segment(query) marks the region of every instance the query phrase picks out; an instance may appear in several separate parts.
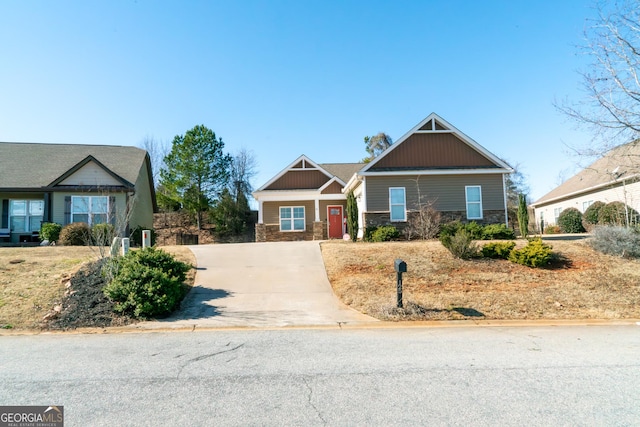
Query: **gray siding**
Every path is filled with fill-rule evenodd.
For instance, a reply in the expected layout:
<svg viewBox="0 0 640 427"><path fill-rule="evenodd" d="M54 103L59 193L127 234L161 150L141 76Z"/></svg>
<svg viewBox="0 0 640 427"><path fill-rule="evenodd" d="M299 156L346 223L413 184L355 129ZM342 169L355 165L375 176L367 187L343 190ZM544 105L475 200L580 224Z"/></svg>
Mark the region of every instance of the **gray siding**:
<svg viewBox="0 0 640 427"><path fill-rule="evenodd" d="M504 203L503 182L501 174L478 174L474 175L440 175L432 176L428 175L416 176L382 176L378 177L366 176L367 204L367 212L389 211L389 187L406 187L407 210L417 209L418 204L418 194L420 194L423 202L432 201L436 209L442 211L462 211L466 210L465 186L480 185L482 189L482 202L483 210L497 210L504 209ZM418 182L420 187L420 192L418 192Z"/></svg>
<svg viewBox="0 0 640 427"><path fill-rule="evenodd" d="M126 193L104 193L104 194L97 192L56 192L52 194L51 202L52 204L52 217L50 221L63 225L65 220L65 196L114 196L116 199L116 207L115 214L118 222L120 222L124 215L126 204Z"/></svg>

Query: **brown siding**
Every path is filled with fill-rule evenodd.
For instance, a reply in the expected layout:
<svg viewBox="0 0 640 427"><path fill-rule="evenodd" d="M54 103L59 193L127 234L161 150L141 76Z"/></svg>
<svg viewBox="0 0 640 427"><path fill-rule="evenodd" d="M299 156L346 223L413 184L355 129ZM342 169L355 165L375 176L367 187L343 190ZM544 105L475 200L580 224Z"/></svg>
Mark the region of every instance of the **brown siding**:
<svg viewBox="0 0 640 427"><path fill-rule="evenodd" d="M266 190L276 190L299 189L317 189L326 183L330 178L323 173L317 170L307 170L304 169L300 170L291 170L267 187Z"/></svg>
<svg viewBox="0 0 640 427"><path fill-rule="evenodd" d="M444 130L447 129L443 126L436 120L435 123L435 130Z"/></svg>
<svg viewBox="0 0 640 427"><path fill-rule="evenodd" d="M334 182L331 184L320 193L324 194L341 194L342 186L339 182Z"/></svg>
<svg viewBox="0 0 640 427"><path fill-rule="evenodd" d="M371 170L372 171L388 168L447 168L470 167L497 167L495 164L473 149L454 135L450 133L416 133L411 136L378 162Z"/></svg>
<svg viewBox="0 0 640 427"><path fill-rule="evenodd" d="M416 209L418 205L418 193L416 179L420 186L420 195L424 203L432 200L436 209L442 211L459 211L466 210L465 186L472 185L480 185L481 189L483 210L497 210L504 209L503 183L501 174L490 174L484 175L475 174L471 175L442 175L432 176L424 175L419 178L416 176L366 177L367 199L367 212L389 211L389 187L406 187L407 210Z"/></svg>
<svg viewBox="0 0 640 427"><path fill-rule="evenodd" d="M305 227L307 231L313 231L313 224L315 217L315 205L314 201L284 201L282 202L264 202L263 207L263 223L269 225L279 225L279 208L287 206L290 207L305 206Z"/></svg>

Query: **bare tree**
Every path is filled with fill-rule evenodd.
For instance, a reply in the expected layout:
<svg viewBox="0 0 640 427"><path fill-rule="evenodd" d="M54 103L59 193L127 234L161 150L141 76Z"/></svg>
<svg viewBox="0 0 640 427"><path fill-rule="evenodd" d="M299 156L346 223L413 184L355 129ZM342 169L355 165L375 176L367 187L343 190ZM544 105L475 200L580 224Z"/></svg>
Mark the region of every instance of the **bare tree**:
<svg viewBox="0 0 640 427"><path fill-rule="evenodd" d="M157 187L160 177L160 171L165 167L164 160L169 151L168 146L164 141L157 139L150 135L146 135L140 143L140 148L146 150L149 155L152 169L152 175L154 183Z"/></svg>
<svg viewBox="0 0 640 427"><path fill-rule="evenodd" d="M585 98L579 102L556 103L556 107L572 119L594 132L593 144L588 147L576 148L577 154L585 156L600 156L615 146L635 140L640 137L640 0L620 0L615 2L600 2L595 5L597 16L584 31L585 44L579 49L590 58L591 62L585 71L580 72Z"/></svg>
<svg viewBox="0 0 640 427"><path fill-rule="evenodd" d="M442 220L440 212L436 208L436 204L437 200L431 199L421 193L419 182L421 175L412 181L416 183L417 201L417 210L408 213L407 225L404 230L405 235L409 241L415 236L420 239L426 240L435 238L439 231Z"/></svg>
<svg viewBox="0 0 640 427"><path fill-rule="evenodd" d="M230 168L229 190L236 201L238 201L241 194L247 199L249 198L253 189L251 182L257 173L257 162L253 152L244 148L242 148L233 156Z"/></svg>

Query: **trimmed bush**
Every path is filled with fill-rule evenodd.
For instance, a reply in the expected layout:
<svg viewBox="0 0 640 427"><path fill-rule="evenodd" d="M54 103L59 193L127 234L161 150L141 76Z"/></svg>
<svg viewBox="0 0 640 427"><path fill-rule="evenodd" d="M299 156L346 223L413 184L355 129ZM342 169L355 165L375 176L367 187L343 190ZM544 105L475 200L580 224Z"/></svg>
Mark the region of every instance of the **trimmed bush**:
<svg viewBox="0 0 640 427"><path fill-rule="evenodd" d="M622 226L626 224L625 215L625 204L621 202L616 201L608 203L599 210L598 217L598 225L605 225Z"/></svg>
<svg viewBox="0 0 640 427"><path fill-rule="evenodd" d="M79 223L72 223L65 226L61 229L58 243L67 246L82 246L89 245L91 241L91 229L87 223L77 222Z"/></svg>
<svg viewBox="0 0 640 427"><path fill-rule="evenodd" d="M599 221L599 213L602 207L605 206L605 203L600 201L596 201L589 206L585 211L583 215L583 225L586 230L591 231L595 225L598 225Z"/></svg>
<svg viewBox="0 0 640 427"><path fill-rule="evenodd" d="M504 240L511 239L515 238L515 232L504 224L490 224L483 227L482 238L484 240Z"/></svg>
<svg viewBox="0 0 640 427"><path fill-rule="evenodd" d="M509 241L511 242L494 242L485 244L482 248L482 255L487 258L502 259L508 259L511 252L515 247L515 242Z"/></svg>
<svg viewBox="0 0 640 427"><path fill-rule="evenodd" d="M151 245L155 247L157 235L154 229L147 227L138 226L131 230L130 235L130 241L133 246L142 247L142 230L150 230L151 238Z"/></svg>
<svg viewBox="0 0 640 427"><path fill-rule="evenodd" d="M462 259L469 259L478 256L479 251L477 245L473 241L471 233L464 229L460 229L452 236L448 234L441 235L440 240L443 245L449 250L454 257Z"/></svg>
<svg viewBox="0 0 640 427"><path fill-rule="evenodd" d="M97 224L91 227L92 243L98 246L110 246L115 236L115 229L113 225L106 223L101 224Z"/></svg>
<svg viewBox="0 0 640 427"><path fill-rule="evenodd" d="M471 235L472 239L476 240L480 240L483 239L483 233L484 227L474 221L471 222L464 225L464 229Z"/></svg>
<svg viewBox="0 0 640 427"><path fill-rule="evenodd" d="M399 237L400 235L397 229L393 226L388 225L386 226L381 226L377 228L371 233L370 240L373 242L379 242L390 241Z"/></svg>
<svg viewBox="0 0 640 427"><path fill-rule="evenodd" d="M618 256L624 258L640 258L640 234L637 228L630 228L610 226L597 226L593 232L593 238L589 240L589 244L596 250L606 254Z"/></svg>
<svg viewBox="0 0 640 427"><path fill-rule="evenodd" d="M585 231L585 230L582 224L583 220L583 215L578 209L574 208L567 208L561 212L558 218L558 225L563 233L581 233Z"/></svg>
<svg viewBox="0 0 640 427"><path fill-rule="evenodd" d="M42 223L41 225L40 236L41 240L46 240L50 242L54 242L58 241L62 228L61 224L53 223Z"/></svg>
<svg viewBox="0 0 640 427"><path fill-rule="evenodd" d="M550 245L543 243L541 239L539 238L530 240L526 246L521 249L511 251L508 259L513 262L530 267L534 267L535 268L547 265L549 264L553 257L552 247Z"/></svg>
<svg viewBox="0 0 640 427"><path fill-rule="evenodd" d="M116 272L114 278L103 290L105 294L114 304L114 310L141 319L168 314L177 308L186 293L183 283L186 278L186 272L192 267L177 260L169 254L161 250L150 247L141 250L131 251L125 256L109 260L108 270Z"/></svg>

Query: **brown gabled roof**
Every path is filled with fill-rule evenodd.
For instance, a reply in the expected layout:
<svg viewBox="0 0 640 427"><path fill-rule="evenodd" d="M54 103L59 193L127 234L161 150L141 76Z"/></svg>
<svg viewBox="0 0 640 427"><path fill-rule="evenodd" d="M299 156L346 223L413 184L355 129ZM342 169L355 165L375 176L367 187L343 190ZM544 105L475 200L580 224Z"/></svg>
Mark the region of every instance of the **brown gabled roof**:
<svg viewBox="0 0 640 427"><path fill-rule="evenodd" d="M98 161L100 165L106 168L115 175L130 183L135 183L141 168L145 163L146 151L135 147L96 145L65 144L25 143L14 143L0 142L0 188L24 189L33 189L46 187L52 184L82 162L91 157Z"/></svg>
<svg viewBox="0 0 640 427"><path fill-rule="evenodd" d="M531 206L536 206L575 195L609 185L627 179L640 173L640 140L616 147L586 168L534 202Z"/></svg>
<svg viewBox="0 0 640 427"><path fill-rule="evenodd" d="M337 177L345 183L347 183L355 173L359 171L359 170L366 165L363 163L327 163L318 165L331 174Z"/></svg>

